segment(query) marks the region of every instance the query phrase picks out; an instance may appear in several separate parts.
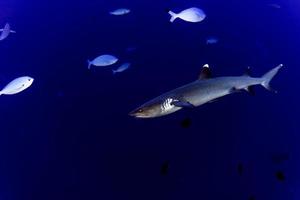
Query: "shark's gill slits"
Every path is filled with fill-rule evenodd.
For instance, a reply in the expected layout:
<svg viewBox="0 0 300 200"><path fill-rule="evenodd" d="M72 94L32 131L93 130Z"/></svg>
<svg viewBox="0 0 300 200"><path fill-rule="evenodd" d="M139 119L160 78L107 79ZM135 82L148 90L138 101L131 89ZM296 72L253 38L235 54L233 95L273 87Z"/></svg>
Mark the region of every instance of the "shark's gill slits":
<svg viewBox="0 0 300 200"><path fill-rule="evenodd" d="M167 112L173 108L174 108L174 105L170 104L174 101L172 98L168 98L162 103L161 108L161 109L163 112Z"/></svg>

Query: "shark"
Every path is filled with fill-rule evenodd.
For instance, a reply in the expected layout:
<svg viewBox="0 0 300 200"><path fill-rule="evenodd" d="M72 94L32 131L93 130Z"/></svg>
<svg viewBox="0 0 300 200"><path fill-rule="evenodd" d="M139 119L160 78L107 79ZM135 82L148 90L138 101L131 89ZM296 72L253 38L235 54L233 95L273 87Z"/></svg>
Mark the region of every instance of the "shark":
<svg viewBox="0 0 300 200"><path fill-rule="evenodd" d="M165 116L171 114L184 108L194 108L202 105L216 100L227 95L235 93L241 91L246 91L250 93L250 94L254 94L254 86L258 85L262 86L268 90L275 92L277 92L271 88L270 83L273 78L283 66L283 64L278 65L262 76L260 77L252 77L250 74L250 68L247 68L246 72L241 76L234 76L212 77L212 73L208 64L205 64L203 67L197 80L167 92L143 104L129 113L129 115L138 118L153 118Z"/></svg>

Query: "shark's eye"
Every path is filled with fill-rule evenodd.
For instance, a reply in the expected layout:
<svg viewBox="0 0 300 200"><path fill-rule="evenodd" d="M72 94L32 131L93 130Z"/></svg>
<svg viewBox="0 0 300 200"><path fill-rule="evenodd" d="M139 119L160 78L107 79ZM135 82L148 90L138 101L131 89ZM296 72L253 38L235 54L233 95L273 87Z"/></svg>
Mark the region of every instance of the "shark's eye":
<svg viewBox="0 0 300 200"><path fill-rule="evenodd" d="M31 79L28 79L28 81L31 81Z"/></svg>
<svg viewBox="0 0 300 200"><path fill-rule="evenodd" d="M142 113L143 111L143 109L139 109L138 112L138 113Z"/></svg>

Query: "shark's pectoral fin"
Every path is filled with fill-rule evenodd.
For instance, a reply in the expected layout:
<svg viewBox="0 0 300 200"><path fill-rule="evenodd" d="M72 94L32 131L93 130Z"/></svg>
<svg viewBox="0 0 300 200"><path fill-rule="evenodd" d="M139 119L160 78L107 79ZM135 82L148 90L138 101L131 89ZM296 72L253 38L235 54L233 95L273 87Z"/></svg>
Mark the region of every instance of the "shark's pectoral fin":
<svg viewBox="0 0 300 200"><path fill-rule="evenodd" d="M254 86L250 86L244 89L251 95L254 96L255 94Z"/></svg>
<svg viewBox="0 0 300 200"><path fill-rule="evenodd" d="M173 105L177 107L186 108L194 108L195 106L191 103L187 101L183 100L175 100L171 102L171 105Z"/></svg>

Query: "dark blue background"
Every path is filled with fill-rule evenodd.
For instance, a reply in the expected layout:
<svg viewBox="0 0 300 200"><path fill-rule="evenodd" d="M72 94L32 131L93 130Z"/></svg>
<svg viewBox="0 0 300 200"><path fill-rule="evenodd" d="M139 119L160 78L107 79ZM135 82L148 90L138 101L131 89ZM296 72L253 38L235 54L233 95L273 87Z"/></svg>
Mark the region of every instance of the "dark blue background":
<svg viewBox="0 0 300 200"><path fill-rule="evenodd" d="M256 199L295 200L300 199L299 156L299 90L300 3L296 0L277 1L249 0L175 0L158 1L150 0L135 1L107 0L64 0L1 0L0 5L0 24L10 23L16 33L0 43L0 87L17 77L27 75L34 77L35 81L31 88L15 96L0 96L0 185L0 199L10 200L97 199L107 200L200 199L211 200L215 199L246 200L253 194ZM241 75L247 66L251 66L255 76L260 76L280 63L286 65L271 83L280 92L276 95L258 87L256 96L252 97L245 93L235 94L193 110L184 110L163 118L147 120L138 120L127 116L128 112L148 100L162 93L196 79L201 66L209 62L215 76L230 75ZM87 70L86 60L105 53L117 55L123 61L129 61L133 64L131 69L114 77L108 69ZM176 20L174 24L169 23L169 15L165 12L166 8L178 11L193 6L201 7L208 16L203 22L195 24ZM119 17L108 15L109 11L121 7L128 7L133 11L128 15ZM205 39L209 36L217 36L221 41L216 45L207 47ZM161 165L168 160L170 165L169 175L161 175ZM279 170L285 173L286 181L279 181L274 174ZM181 121L188 117L192 123L189 128L180 127ZM288 160L278 163L271 158L283 155L287 156ZM244 166L244 174L240 176L237 170L238 165ZM272 8L269 3L278 3L282 9ZM127 47L137 47L136 52L126 52Z"/></svg>

